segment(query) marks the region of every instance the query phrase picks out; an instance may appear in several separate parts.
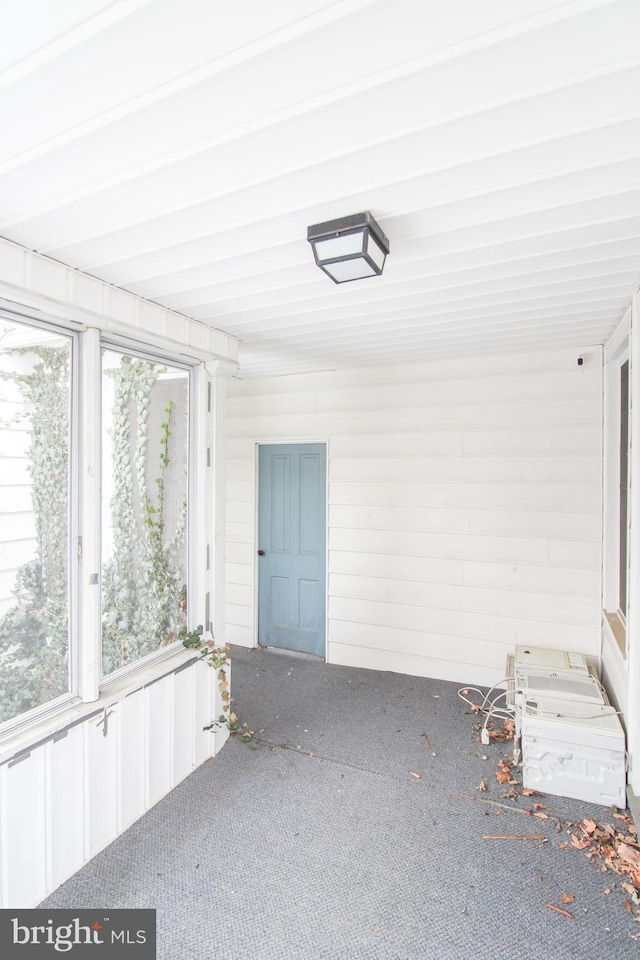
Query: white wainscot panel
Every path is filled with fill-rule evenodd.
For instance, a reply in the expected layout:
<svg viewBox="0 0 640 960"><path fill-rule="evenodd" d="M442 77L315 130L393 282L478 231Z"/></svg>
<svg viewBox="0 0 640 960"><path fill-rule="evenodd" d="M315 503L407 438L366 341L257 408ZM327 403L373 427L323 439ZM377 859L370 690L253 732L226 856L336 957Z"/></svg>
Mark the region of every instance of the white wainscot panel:
<svg viewBox="0 0 640 960"><path fill-rule="evenodd" d="M2 812L2 855L4 907L32 907L42 900L47 891L46 866L45 762L44 751L35 749L32 753L2 766L0 770L0 808Z"/></svg>
<svg viewBox="0 0 640 960"><path fill-rule="evenodd" d="M119 705L119 722L118 727L119 749L119 830L125 829L143 814L146 808L147 738L147 721L144 692L141 688L124 699Z"/></svg>
<svg viewBox="0 0 640 960"><path fill-rule="evenodd" d="M118 832L117 813L117 787L118 705L114 705L97 715L90 717L84 725L85 735L86 818L85 849L87 857L91 857L114 839Z"/></svg>
<svg viewBox="0 0 640 960"><path fill-rule="evenodd" d="M214 699L214 683L217 688L217 671L202 662L197 664L192 668L195 675L196 705L195 718L195 742L194 746L196 764L200 764L217 752L216 735L215 731L209 731L202 729L217 720L220 714L215 712L216 706Z"/></svg>
<svg viewBox="0 0 640 960"><path fill-rule="evenodd" d="M173 707L174 724L173 737L173 784L177 784L194 769L195 711L195 668L191 666L174 674Z"/></svg>
<svg viewBox="0 0 640 960"><path fill-rule="evenodd" d="M124 696L103 710L50 736L48 740L0 765L0 907L33 907L125 829L190 772L223 745L228 735L226 728L218 734L202 732L202 728L223 711L220 696L214 697L215 672L203 664L189 662L161 679Z"/></svg>
<svg viewBox="0 0 640 960"><path fill-rule="evenodd" d="M603 682L612 701L621 711L624 717L628 712L629 688L627 661L623 657L619 647L608 626L605 621L602 631Z"/></svg>
<svg viewBox="0 0 640 960"><path fill-rule="evenodd" d="M173 724L173 677L168 676L149 685L145 690L147 707L148 772L148 788L147 805L152 806L172 787L171 776L173 761L173 740L172 736Z"/></svg>
<svg viewBox="0 0 640 960"><path fill-rule="evenodd" d="M45 747L49 801L47 813L47 833L49 838L48 889L55 888L72 874L84 860L84 810L83 777L84 726L79 724L53 738Z"/></svg>

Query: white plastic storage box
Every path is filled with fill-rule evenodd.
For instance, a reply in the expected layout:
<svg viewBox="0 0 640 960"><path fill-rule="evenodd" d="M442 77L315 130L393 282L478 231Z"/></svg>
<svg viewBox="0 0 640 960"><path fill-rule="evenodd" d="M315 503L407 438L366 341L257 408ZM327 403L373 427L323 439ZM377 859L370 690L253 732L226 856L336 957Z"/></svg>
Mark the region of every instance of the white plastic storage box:
<svg viewBox="0 0 640 960"><path fill-rule="evenodd" d="M523 784L527 788L607 806L626 807L626 772L624 732L617 716L610 706L584 702L539 697L526 699L522 706L522 732Z"/></svg>

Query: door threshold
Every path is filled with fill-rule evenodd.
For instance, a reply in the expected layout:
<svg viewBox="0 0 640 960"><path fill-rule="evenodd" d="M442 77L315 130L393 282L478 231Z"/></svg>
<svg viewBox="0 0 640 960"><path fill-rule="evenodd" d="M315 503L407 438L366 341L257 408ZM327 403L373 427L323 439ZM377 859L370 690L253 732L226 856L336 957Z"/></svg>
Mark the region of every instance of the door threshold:
<svg viewBox="0 0 640 960"><path fill-rule="evenodd" d="M299 659L303 659L317 662L319 661L324 662L325 658L320 655L312 654L280 647L259 645L257 649L262 649L275 654L288 656Z"/></svg>

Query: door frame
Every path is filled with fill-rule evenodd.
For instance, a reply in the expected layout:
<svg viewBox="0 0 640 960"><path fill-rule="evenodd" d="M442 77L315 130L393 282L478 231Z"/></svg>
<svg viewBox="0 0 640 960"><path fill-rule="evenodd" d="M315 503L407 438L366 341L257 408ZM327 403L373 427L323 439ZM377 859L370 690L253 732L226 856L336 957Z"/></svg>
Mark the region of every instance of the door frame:
<svg viewBox="0 0 640 960"><path fill-rule="evenodd" d="M264 446L280 445L321 444L325 446L325 511L325 594L324 599L325 617L324 660L328 663L328 633L329 621L328 617L329 555L329 501L328 496L329 474L329 440L325 438L311 438L293 439L289 437L284 439L276 438L254 441L253 449L254 467L254 527L252 544L253 548L253 647L258 648L259 585L259 567L257 551L259 547L259 502L260 488L259 465L259 447Z"/></svg>

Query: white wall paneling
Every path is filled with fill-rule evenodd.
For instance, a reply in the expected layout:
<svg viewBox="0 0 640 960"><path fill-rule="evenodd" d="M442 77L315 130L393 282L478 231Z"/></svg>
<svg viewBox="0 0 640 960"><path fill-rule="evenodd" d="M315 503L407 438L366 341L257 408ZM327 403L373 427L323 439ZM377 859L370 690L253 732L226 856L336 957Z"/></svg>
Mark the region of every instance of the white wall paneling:
<svg viewBox="0 0 640 960"><path fill-rule="evenodd" d="M6 899L2 906L33 906L45 896L47 891L47 862L44 852L46 848L46 770L44 749L25 752L0 768L1 813L2 819L0 826L3 885L3 895Z"/></svg>
<svg viewBox="0 0 640 960"><path fill-rule="evenodd" d="M70 876L84 860L84 839L82 830L78 828L84 821L84 800L83 764L78 763L78 758L83 756L84 726L79 724L62 732L45 745L46 770L50 801L47 805L46 831L50 841L50 855L48 864L47 889L53 889Z"/></svg>
<svg viewBox="0 0 640 960"><path fill-rule="evenodd" d="M214 693L215 672L191 658L176 670L139 688L106 697L104 707L0 763L0 907L33 907L132 823L224 743L227 733L205 733L202 728L222 712L222 701Z"/></svg>
<svg viewBox="0 0 640 960"><path fill-rule="evenodd" d="M504 675L505 655L519 642L580 650L596 658L600 647L602 350L586 347L581 350L526 353L503 357L466 358L297 376L231 381L227 403L227 637L234 642L254 645L255 442L329 439L328 491L328 659L333 662L434 676L465 682L495 682ZM587 360L581 367L575 362L581 353Z"/></svg>
<svg viewBox="0 0 640 960"><path fill-rule="evenodd" d="M120 706L116 703L89 718L85 723L84 754L83 768L85 772L85 848L91 855L101 849L116 837L118 831L117 786L118 765L117 734Z"/></svg>

